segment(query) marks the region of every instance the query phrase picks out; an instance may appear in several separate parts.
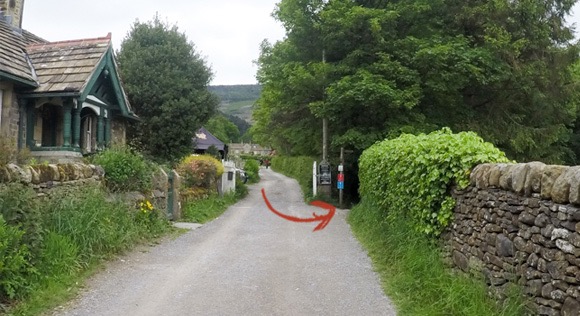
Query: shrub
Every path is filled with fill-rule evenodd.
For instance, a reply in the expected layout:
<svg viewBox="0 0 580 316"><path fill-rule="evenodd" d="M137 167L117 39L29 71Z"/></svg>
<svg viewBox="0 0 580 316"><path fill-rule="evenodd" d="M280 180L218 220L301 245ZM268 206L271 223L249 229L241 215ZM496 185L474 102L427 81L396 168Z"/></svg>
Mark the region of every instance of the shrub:
<svg viewBox="0 0 580 316"><path fill-rule="evenodd" d="M15 298L21 291L27 287L27 280L32 268L28 262L29 255L28 248L22 243L22 239L24 232L15 227L9 226L0 214L0 302Z"/></svg>
<svg viewBox="0 0 580 316"><path fill-rule="evenodd" d="M244 171L246 174L250 183L255 183L259 182L260 178L259 173L259 169L260 167L258 162L254 159L248 159L250 160L245 160L244 167Z"/></svg>
<svg viewBox="0 0 580 316"><path fill-rule="evenodd" d="M139 153L127 147L116 147L107 149L99 153L92 158L91 162L104 168L106 184L109 189L114 192L124 192L135 191L146 192L151 190L152 186L151 176L153 172L153 165L149 162Z"/></svg>
<svg viewBox="0 0 580 316"><path fill-rule="evenodd" d="M223 164L213 157L205 155L190 155L182 160L175 169L182 178L182 185L184 189L182 192L185 199L197 199L217 190L217 179L223 174L224 170ZM200 188L204 190L199 190Z"/></svg>
<svg viewBox="0 0 580 316"><path fill-rule="evenodd" d="M491 144L483 141L478 135L472 132L465 132L454 134L447 128L427 135L403 135L395 139L382 141L365 150L359 160L360 169L359 173L361 198L383 210L390 218L402 216L411 220L415 229L428 235L438 236L450 221L455 202L450 195L450 189L454 184L461 188L468 185L470 170L478 164L488 162L508 162L505 154Z"/></svg>

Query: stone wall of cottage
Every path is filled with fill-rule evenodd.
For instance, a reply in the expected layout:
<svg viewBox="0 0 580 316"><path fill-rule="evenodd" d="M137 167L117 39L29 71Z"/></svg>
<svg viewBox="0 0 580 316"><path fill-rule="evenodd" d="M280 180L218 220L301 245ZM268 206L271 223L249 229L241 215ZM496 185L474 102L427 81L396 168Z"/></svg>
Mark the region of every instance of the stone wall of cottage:
<svg viewBox="0 0 580 316"><path fill-rule="evenodd" d="M114 119L112 120L111 129L111 140L113 145L122 145L120 146L126 145L126 127L127 123L123 120L118 119Z"/></svg>
<svg viewBox="0 0 580 316"><path fill-rule="evenodd" d="M17 139L18 135L19 113L19 109L16 96L13 90L13 85L7 82L0 82L0 90L2 90L2 105L0 113L0 134L2 137L6 137L14 143L14 149L16 149Z"/></svg>
<svg viewBox="0 0 580 316"><path fill-rule="evenodd" d="M531 297L533 306L540 315L580 315L580 167L572 167L549 165L537 162L522 164L485 164L477 166L472 172L469 187L463 190L453 190L457 202L454 213L454 221L443 237L446 253L450 262L463 271L483 274L488 284L500 294L509 281L522 285L526 294Z"/></svg>

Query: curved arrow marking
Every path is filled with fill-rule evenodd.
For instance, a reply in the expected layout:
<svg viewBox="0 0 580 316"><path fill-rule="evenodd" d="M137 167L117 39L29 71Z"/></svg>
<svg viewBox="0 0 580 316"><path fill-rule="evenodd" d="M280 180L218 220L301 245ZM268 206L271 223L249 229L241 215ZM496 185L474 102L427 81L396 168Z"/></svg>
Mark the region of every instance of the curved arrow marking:
<svg viewBox="0 0 580 316"><path fill-rule="evenodd" d="M314 229L313 231L323 230L329 223L333 217L335 213L336 209L333 205L320 201L314 201L310 203L311 205L329 210L326 215L317 215L316 213L312 213L313 218L300 218L287 215L282 213L278 211L273 207L269 201L266 196L265 190L262 187L261 191L265 202L269 209L275 214L287 220L295 222L320 222Z"/></svg>

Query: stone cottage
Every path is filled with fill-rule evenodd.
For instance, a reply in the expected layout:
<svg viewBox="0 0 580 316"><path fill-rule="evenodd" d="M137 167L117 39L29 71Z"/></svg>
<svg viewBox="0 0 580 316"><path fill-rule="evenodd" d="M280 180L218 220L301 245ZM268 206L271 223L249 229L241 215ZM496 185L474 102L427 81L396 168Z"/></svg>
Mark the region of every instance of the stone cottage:
<svg viewBox="0 0 580 316"><path fill-rule="evenodd" d="M229 146L230 153L237 155L243 154L254 155L258 155L262 156L271 155L272 151L271 148L261 146L257 144L247 143L230 143Z"/></svg>
<svg viewBox="0 0 580 316"><path fill-rule="evenodd" d="M131 109L120 80L111 41L111 33L104 37L55 42L49 42L21 28L24 0L0 0L0 136L12 140L16 149L29 148L33 156L41 161L58 162L68 162L82 159L83 155L91 154L112 144L124 144L126 127L130 121L138 119Z"/></svg>

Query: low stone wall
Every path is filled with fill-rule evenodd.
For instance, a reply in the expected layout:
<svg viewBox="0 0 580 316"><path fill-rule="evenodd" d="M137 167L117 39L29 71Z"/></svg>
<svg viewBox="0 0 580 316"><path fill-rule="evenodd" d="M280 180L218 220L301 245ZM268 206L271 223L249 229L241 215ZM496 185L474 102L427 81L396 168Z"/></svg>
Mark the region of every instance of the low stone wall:
<svg viewBox="0 0 580 316"><path fill-rule="evenodd" d="M29 186L35 190L39 197L49 195L57 190L87 186L88 185L99 185L103 184L105 173L103 168L95 165L78 163L65 163L61 164L45 164L29 166L21 166L14 164L10 164L0 167L0 184L16 182ZM160 168L152 175L153 189L150 196L146 196L142 193L138 192L132 192L122 193L120 198L131 204L147 199L151 201L157 209L162 210L171 220L179 220L181 217L181 209L179 189L179 181L172 187L170 187L168 175ZM168 201L170 194L172 203L171 210L168 210ZM175 171L171 171L173 179L179 178Z"/></svg>
<svg viewBox="0 0 580 316"><path fill-rule="evenodd" d="M455 266L467 272L482 272L488 284L499 291L511 281L522 285L526 294L532 297L534 307L540 315L580 315L580 209L580 167L552 166L537 162L523 164L485 164L477 166L471 174L470 186L464 190L454 190L456 204L453 223L444 236L446 253Z"/></svg>
<svg viewBox="0 0 580 316"><path fill-rule="evenodd" d="M5 183L18 182L32 187L40 196L48 194L56 188L63 187L67 187L84 186L90 184L101 184L104 176L104 170L99 166L76 163L67 163L65 164L48 164L29 166L20 166L13 164L9 164L0 168L0 183Z"/></svg>

